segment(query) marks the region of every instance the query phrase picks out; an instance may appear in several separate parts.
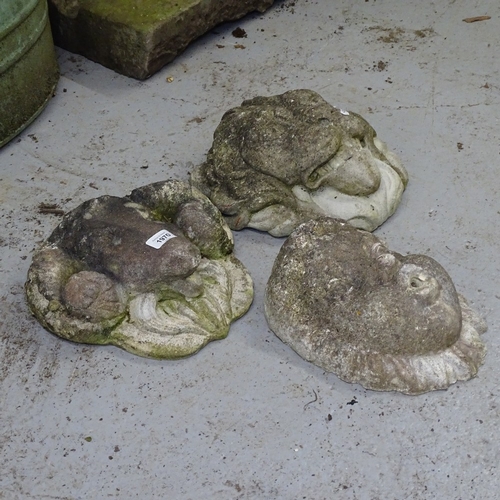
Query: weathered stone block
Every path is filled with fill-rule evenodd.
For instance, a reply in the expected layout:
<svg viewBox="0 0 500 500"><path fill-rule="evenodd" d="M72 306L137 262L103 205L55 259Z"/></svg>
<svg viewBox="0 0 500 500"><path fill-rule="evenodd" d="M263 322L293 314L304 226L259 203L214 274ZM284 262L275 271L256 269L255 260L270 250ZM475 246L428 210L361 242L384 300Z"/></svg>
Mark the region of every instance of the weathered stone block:
<svg viewBox="0 0 500 500"><path fill-rule="evenodd" d="M221 22L236 20L255 10L263 12L273 4L274 0L76 0L49 0L49 9L55 44L67 50L81 54L88 58L125 75L140 79L148 78L173 59L186 48L188 44Z"/></svg>

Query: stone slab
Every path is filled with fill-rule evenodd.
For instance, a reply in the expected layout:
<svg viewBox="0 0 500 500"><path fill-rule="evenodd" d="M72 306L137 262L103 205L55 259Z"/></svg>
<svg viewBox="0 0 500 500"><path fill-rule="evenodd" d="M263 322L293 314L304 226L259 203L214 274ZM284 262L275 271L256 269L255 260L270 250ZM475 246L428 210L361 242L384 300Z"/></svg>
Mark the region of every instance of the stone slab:
<svg viewBox="0 0 500 500"><path fill-rule="evenodd" d="M238 19L255 10L263 12L273 4L274 0L243 0L236 2L232 0L49 0L49 10L55 44L69 51L80 54L117 72L138 79L147 79L184 50L188 44L220 23Z"/></svg>

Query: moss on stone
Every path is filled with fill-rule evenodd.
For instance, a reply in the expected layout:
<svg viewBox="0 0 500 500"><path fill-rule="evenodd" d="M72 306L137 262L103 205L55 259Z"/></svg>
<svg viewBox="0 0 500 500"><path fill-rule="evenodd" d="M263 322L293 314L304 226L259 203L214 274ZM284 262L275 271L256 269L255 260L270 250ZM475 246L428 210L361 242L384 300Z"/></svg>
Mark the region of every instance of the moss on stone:
<svg viewBox="0 0 500 500"><path fill-rule="evenodd" d="M102 18L110 21L124 24L138 31L148 31L157 24L164 22L166 18L174 17L180 17L183 13L200 2L197 0L80 0L81 8L85 9Z"/></svg>

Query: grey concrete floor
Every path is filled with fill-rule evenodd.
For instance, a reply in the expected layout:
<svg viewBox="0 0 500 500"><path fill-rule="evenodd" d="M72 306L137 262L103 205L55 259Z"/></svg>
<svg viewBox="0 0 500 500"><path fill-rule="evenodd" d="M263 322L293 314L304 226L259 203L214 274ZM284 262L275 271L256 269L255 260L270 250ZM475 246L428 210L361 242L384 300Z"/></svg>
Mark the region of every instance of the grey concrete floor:
<svg viewBox="0 0 500 500"><path fill-rule="evenodd" d="M500 380L499 200L499 124L500 80L498 56L500 5L497 0L403 2L395 0L278 1L270 11L221 26L195 43L180 57L147 82L134 81L70 53L57 51L62 74L57 93L43 114L22 135L0 151L0 268L1 384L0 388L1 450L0 498L13 499L150 499L500 499L499 459ZM227 339L213 343L191 358L175 362L142 359L115 348L72 344L45 331L28 313L22 289L33 251L61 220L57 216L39 213L40 203L56 204L68 211L87 199L106 194L122 196L141 185L167 178L185 179L192 166L202 162L223 112L251 96L276 94L296 87L317 90L331 103L363 114L403 160L411 179L398 212L376 232L396 251L429 254L447 269L459 290L486 319L490 329L484 336L489 352L477 378L442 391L414 397L393 393L376 393L344 382L301 359L268 330L263 314L263 292L273 261L283 241L251 230L236 234L236 254L254 276L256 297L249 313L234 324ZM247 38L235 39L230 33L238 25L247 31ZM488 21L464 23L464 17L491 15Z"/></svg>

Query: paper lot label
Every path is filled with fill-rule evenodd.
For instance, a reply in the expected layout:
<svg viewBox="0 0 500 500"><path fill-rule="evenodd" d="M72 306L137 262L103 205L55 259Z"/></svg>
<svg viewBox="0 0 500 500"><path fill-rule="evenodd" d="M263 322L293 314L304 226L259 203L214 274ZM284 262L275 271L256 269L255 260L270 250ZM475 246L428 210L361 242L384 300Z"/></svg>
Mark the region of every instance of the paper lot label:
<svg viewBox="0 0 500 500"><path fill-rule="evenodd" d="M160 248L169 240L176 237L175 235L166 230L161 230L155 234L146 241L146 245L147 245L156 249Z"/></svg>

